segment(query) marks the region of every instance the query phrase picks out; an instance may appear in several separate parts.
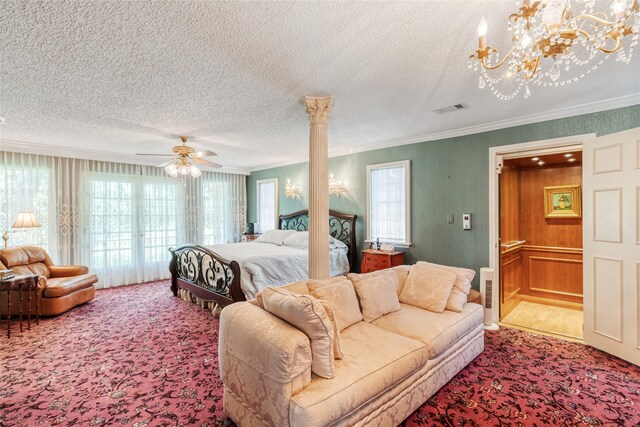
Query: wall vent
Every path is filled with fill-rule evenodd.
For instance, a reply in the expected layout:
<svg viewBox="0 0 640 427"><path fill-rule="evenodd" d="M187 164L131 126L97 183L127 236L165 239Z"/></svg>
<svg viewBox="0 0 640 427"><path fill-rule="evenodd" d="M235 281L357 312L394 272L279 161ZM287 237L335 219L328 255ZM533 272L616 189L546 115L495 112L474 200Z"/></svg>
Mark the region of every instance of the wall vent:
<svg viewBox="0 0 640 427"><path fill-rule="evenodd" d="M459 110L468 109L469 107L465 104L459 103L461 104L457 104L433 110L436 114L444 114L454 112Z"/></svg>

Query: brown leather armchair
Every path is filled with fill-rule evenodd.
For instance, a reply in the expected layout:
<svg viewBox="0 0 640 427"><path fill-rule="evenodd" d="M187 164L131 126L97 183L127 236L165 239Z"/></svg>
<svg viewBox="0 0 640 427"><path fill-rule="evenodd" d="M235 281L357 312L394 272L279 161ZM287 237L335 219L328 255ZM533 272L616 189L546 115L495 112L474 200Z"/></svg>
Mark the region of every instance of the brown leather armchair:
<svg viewBox="0 0 640 427"><path fill-rule="evenodd" d="M16 275L38 275L41 312L42 316L54 316L65 312L74 307L92 300L95 296L96 289L94 285L98 280L97 276L89 272L86 266L55 266L46 251L40 247L30 246L21 246L10 248L0 249L0 269L12 269ZM11 315L17 315L20 309L19 292L11 292ZM0 292L0 315L7 316L7 292ZM27 311L28 301L23 301L23 312ZM36 310L36 301L32 300L32 313Z"/></svg>

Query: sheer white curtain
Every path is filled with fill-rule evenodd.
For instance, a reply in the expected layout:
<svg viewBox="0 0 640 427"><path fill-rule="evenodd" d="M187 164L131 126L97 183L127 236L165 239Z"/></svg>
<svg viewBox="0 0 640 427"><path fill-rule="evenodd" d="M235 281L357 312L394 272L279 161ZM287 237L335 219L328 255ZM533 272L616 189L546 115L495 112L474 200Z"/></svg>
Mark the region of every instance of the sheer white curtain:
<svg viewBox="0 0 640 427"><path fill-rule="evenodd" d="M55 229L56 221L55 212L52 208L53 190L53 159L39 156L29 156L12 153L1 153L0 160L0 235L6 230L10 230L16 219L19 212L25 209L31 209L43 227L16 230L10 234L9 244L12 246L28 244L38 245L48 250L56 245L56 235L49 232Z"/></svg>
<svg viewBox="0 0 640 427"><path fill-rule="evenodd" d="M12 225L18 212L25 208L32 208L43 226L26 233L12 233L10 245L35 244L45 247L55 261L62 264L84 263L100 276L99 287L115 286L165 278L169 277L168 266L170 258L168 247L187 242L206 244L238 240L246 221L246 178L241 175L207 172L197 179L168 177L161 168L118 163L0 152L0 233Z"/></svg>

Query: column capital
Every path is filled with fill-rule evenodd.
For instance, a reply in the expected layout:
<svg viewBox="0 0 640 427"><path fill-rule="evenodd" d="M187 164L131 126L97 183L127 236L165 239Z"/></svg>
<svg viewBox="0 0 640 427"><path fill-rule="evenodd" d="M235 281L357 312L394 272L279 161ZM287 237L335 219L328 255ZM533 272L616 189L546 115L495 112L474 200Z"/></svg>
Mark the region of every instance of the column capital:
<svg viewBox="0 0 640 427"><path fill-rule="evenodd" d="M304 99L306 110L309 116L309 119L312 125L315 124L326 124L328 119L329 113L331 112L332 106L333 96L321 97L315 97L305 96Z"/></svg>

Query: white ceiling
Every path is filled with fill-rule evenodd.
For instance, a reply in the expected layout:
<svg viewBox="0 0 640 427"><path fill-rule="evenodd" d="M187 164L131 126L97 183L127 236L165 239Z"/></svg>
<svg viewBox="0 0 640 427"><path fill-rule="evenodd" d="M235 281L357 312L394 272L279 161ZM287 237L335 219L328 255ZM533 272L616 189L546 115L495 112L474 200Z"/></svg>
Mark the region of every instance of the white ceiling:
<svg viewBox="0 0 640 427"><path fill-rule="evenodd" d="M487 16L490 44L507 47L506 17L516 9L512 1L338 2L158 2L104 1L50 2L17 1L0 3L1 54L0 114L7 122L0 127L1 149L49 153L56 150L80 157L116 159L137 163L147 160L133 155L137 152L167 152L177 141L176 135L196 136L196 146L220 153L215 160L231 171L254 170L269 165L302 160L307 156L308 120L301 100L304 95L334 95L334 106L329 123L329 144L331 153L430 139L449 134L503 126L640 102L640 64L637 54L628 66L611 59L584 80L564 88L532 88L532 98L502 101L478 87L478 74L467 69L467 58L477 46L476 26L481 16ZM466 103L470 109L439 116L431 110L457 103Z"/></svg>

